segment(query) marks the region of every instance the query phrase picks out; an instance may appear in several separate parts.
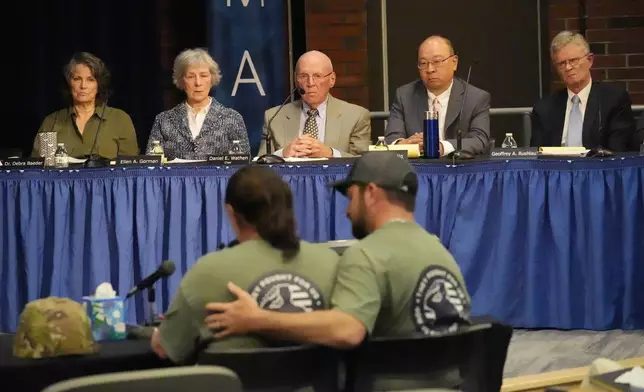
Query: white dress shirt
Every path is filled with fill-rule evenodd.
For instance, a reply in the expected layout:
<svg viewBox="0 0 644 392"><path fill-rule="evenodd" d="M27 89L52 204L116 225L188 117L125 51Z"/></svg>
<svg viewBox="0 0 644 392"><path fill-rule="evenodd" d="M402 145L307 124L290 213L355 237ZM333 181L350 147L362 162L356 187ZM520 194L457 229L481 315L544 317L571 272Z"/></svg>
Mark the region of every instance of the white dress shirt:
<svg viewBox="0 0 644 392"><path fill-rule="evenodd" d="M439 105L439 140L443 147L443 155L447 155L456 149L451 143L445 141L445 121L449 100L453 85L453 79L448 89L444 91L444 92L437 96L427 90L428 98L428 103L430 110L433 106L434 99L437 98Z"/></svg>
<svg viewBox="0 0 644 392"><path fill-rule="evenodd" d="M582 124L583 124L586 109L592 85L592 79L577 95L580 100L580 108ZM562 134L561 145L564 146L567 139L568 126L571 108L572 108L572 98L575 94L568 88L568 96L566 108L565 117Z"/></svg>
<svg viewBox="0 0 644 392"><path fill-rule="evenodd" d="M323 144L325 140L327 106L328 100L328 96L327 99L317 107L318 113L316 117L315 117L318 130L318 138ZM306 121L309 116L307 111L311 109L309 105L302 101L302 108L300 117L300 121L298 134L300 137L303 133ZM332 147L333 157L340 157L342 156L340 151L333 148ZM274 155L283 156L283 148L276 151Z"/></svg>
<svg viewBox="0 0 644 392"><path fill-rule="evenodd" d="M213 98L209 97L209 103L205 107L198 111L193 108L186 102L185 104L187 109L188 121L190 130L194 140L199 135L207 114L211 106Z"/></svg>

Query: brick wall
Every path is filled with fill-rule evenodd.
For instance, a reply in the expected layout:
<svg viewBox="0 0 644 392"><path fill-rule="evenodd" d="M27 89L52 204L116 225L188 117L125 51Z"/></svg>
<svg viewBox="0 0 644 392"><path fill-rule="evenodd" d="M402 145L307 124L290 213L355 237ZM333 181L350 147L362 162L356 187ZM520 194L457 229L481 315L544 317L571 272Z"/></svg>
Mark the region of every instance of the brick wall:
<svg viewBox="0 0 644 392"><path fill-rule="evenodd" d="M586 37L590 44L591 50L595 55L593 74L593 79L620 83L624 83L630 94L634 104L644 104L644 0L586 0ZM579 31L579 0L550 0L548 19L551 39L558 32L564 29ZM552 88L559 86L556 82L552 83ZM553 80L557 80L557 76L553 74Z"/></svg>
<svg viewBox="0 0 644 392"><path fill-rule="evenodd" d="M306 0L305 7L306 39L306 50L318 50L327 54L332 60L337 77L336 84L332 92L334 96L365 107L369 107L368 66L367 43L367 23L366 0Z"/></svg>

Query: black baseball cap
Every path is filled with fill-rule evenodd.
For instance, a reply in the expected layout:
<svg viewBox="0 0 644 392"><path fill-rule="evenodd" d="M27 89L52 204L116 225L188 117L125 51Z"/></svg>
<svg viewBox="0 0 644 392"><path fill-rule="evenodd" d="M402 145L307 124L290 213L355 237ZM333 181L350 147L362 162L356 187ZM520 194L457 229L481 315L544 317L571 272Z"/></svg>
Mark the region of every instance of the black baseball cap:
<svg viewBox="0 0 644 392"><path fill-rule="evenodd" d="M403 160L394 153L372 152L367 152L356 160L349 173L346 179L330 184L336 190L345 195L349 187L354 184L365 184L373 183L382 188L398 190L415 196L418 188L418 179L415 172L407 160Z"/></svg>

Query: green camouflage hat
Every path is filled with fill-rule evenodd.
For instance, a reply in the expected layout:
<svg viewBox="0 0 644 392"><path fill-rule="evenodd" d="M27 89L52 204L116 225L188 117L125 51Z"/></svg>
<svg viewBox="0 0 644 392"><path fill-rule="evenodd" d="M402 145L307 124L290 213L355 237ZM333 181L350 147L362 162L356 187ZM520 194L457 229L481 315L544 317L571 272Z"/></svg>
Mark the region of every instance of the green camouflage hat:
<svg viewBox="0 0 644 392"><path fill-rule="evenodd" d="M85 312L82 305L68 298L49 297L29 302L25 307L20 317L20 322L14 341L13 352L15 356L25 358L39 358L78 354L89 354L94 353L99 349L93 337L88 316Z"/></svg>

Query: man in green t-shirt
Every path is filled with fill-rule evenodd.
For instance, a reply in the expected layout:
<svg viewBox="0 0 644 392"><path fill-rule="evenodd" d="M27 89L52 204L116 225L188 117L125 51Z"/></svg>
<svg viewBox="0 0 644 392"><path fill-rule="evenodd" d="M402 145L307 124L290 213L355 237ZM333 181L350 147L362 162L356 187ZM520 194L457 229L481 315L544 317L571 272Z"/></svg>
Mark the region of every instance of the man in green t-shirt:
<svg viewBox="0 0 644 392"><path fill-rule="evenodd" d="M213 332L204 325L203 321L206 316L206 303L213 301L230 301L234 299L227 289L227 282L232 281L247 289L254 303L267 310L294 313L326 309L330 308L330 297L337 273L338 255L323 244L313 244L302 241L297 236L291 191L289 186L274 170L259 166L246 166L235 173L228 183L225 199L228 216L239 244L233 247L205 255L197 261L183 277L179 288L158 330L153 333L152 347L159 356L168 357L174 362L183 363L193 362L197 353L206 347L217 350L232 348L259 347L269 344L266 340L256 336L231 337L219 339L214 338Z"/></svg>
<svg viewBox="0 0 644 392"><path fill-rule="evenodd" d="M259 333L294 341L314 343L346 348L357 346L367 336L396 336L418 333L427 335L454 330L469 318L470 300L460 269L453 258L436 237L414 222L415 197L418 189L418 178L409 163L390 153L367 153L356 161L346 180L332 185L350 199L347 214L352 223L354 236L361 240L343 253L339 263L337 281L331 297L331 309L299 314L288 314L273 312L259 308L251 296L231 282L229 288L239 299L230 303L209 303L206 308L213 313L206 318L206 325L217 332L216 336L243 335L250 333Z"/></svg>

